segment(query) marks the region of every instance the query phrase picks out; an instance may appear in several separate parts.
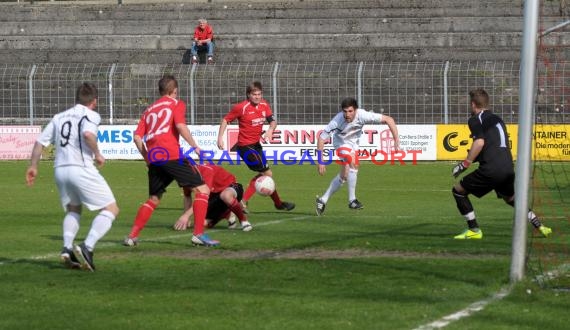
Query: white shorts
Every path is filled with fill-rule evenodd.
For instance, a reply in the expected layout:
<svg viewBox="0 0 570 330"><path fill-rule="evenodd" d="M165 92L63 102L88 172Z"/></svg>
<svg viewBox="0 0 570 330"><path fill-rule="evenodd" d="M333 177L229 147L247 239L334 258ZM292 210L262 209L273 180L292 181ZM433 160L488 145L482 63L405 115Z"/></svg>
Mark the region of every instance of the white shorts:
<svg viewBox="0 0 570 330"><path fill-rule="evenodd" d="M79 206L83 204L91 211L99 210L115 202L115 198L107 182L95 167L67 166L55 167L55 179L63 208L67 210L67 205L75 205Z"/></svg>
<svg viewBox="0 0 570 330"><path fill-rule="evenodd" d="M343 144L335 148L335 152L336 156L338 156L341 161L349 163L354 163L356 159L357 151L358 150L354 145L348 144ZM349 156L347 157L342 157L344 156ZM349 164L345 164L343 165L347 165Z"/></svg>

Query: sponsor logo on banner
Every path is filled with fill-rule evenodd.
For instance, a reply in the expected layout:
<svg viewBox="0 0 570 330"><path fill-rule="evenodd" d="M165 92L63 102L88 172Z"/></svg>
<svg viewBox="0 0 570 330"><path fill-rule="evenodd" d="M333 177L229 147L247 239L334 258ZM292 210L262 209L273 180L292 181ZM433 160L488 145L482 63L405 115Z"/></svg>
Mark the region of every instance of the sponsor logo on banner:
<svg viewBox="0 0 570 330"><path fill-rule="evenodd" d="M38 136L41 132L41 126L0 126L0 160L11 160L28 159L31 157L31 153Z"/></svg>
<svg viewBox="0 0 570 330"><path fill-rule="evenodd" d="M563 160L567 161L570 160L570 127L565 125L546 125L536 124L534 127L533 138L532 153L534 160Z"/></svg>
<svg viewBox="0 0 570 330"><path fill-rule="evenodd" d="M532 156L534 160L570 160L570 155L565 155L564 146L570 154L570 141L563 142L563 133L568 131L567 127L560 125L536 125L534 129L532 151ZM465 158L472 143L470 136L470 131L467 125L437 125L437 135L438 141L437 160L461 160ZM507 124L508 143L514 160L516 159L518 147L518 125L512 124ZM548 137L554 137L547 142Z"/></svg>
<svg viewBox="0 0 570 330"><path fill-rule="evenodd" d="M133 141L136 125L100 125L98 129L98 144L100 151L106 159L143 159Z"/></svg>
<svg viewBox="0 0 570 330"><path fill-rule="evenodd" d="M264 150L268 156L281 160L298 159L305 157L315 157L317 140L321 133L324 125L279 125L275 131L270 143L262 143ZM399 125L400 144L403 160L436 160L436 125ZM109 159L142 159L133 142L133 133L136 128L136 125L100 125L98 136L99 147L104 156ZM366 125L360 140L360 152L364 156L368 155L385 154L391 157L395 141L386 125ZM197 143L203 151L208 151L207 155L217 160L221 157L227 157L227 154L217 148L217 136L219 125L197 125L188 127ZM238 125L229 125L226 131L226 148L231 148L236 144L239 131ZM328 142L322 156L338 158L333 151L333 146ZM180 143L183 155L187 155L190 147L181 137ZM236 153L230 152L234 158Z"/></svg>
<svg viewBox="0 0 570 330"><path fill-rule="evenodd" d="M381 131L379 135L380 143L380 150L386 153L390 153L393 149L394 151L395 141L393 137L392 138L391 131L388 129Z"/></svg>
<svg viewBox="0 0 570 330"><path fill-rule="evenodd" d="M471 144L470 132L467 125L437 125L437 139L438 143L437 148L437 160L459 160L464 159L467 155L468 150Z"/></svg>
<svg viewBox="0 0 570 330"><path fill-rule="evenodd" d="M437 151L437 160L464 160L472 144L472 139L470 136L470 131L468 125L437 125L437 138L438 142ZM516 137L518 132L517 125L506 125L507 129L509 146L514 157L516 157Z"/></svg>

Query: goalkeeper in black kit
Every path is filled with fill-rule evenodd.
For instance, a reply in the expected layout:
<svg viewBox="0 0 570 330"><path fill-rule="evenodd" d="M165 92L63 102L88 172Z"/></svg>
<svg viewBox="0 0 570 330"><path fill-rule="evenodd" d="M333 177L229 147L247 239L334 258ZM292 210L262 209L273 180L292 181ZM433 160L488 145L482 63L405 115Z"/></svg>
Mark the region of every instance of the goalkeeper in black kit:
<svg viewBox="0 0 570 330"><path fill-rule="evenodd" d="M458 163L452 170L452 175L456 178L474 162L479 162L479 168L466 175L458 182L454 186L452 190L459 211L467 222L468 229L453 238L457 239L483 239L483 233L477 222L474 210L468 196L471 194L479 198L494 190L499 198L503 198L506 203L514 207L514 190L515 176L512 155L509 146L506 126L501 118L489 110L489 94L483 89L477 89L469 92L472 115L468 121L468 124L473 142L466 159ZM552 233L551 228L544 226L533 211L529 209L528 216L529 222L546 237Z"/></svg>

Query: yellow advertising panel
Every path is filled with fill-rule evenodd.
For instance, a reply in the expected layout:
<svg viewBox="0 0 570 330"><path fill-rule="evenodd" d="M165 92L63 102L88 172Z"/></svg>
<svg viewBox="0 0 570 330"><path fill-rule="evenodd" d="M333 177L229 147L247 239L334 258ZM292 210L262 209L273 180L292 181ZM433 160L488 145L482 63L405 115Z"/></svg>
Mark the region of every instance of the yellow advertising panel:
<svg viewBox="0 0 570 330"><path fill-rule="evenodd" d="M555 160L570 161L570 125L535 125L532 137L532 156L534 160ZM461 160L465 158L472 143L470 136L470 132L467 124L463 125L437 125L437 160ZM509 144L514 158L516 161L518 142L518 125L510 124L506 125L509 138Z"/></svg>
<svg viewBox="0 0 570 330"><path fill-rule="evenodd" d="M465 158L472 142L468 125L437 125L437 160L461 160Z"/></svg>
<svg viewBox="0 0 570 330"><path fill-rule="evenodd" d="M547 125L537 124L534 126L532 150L533 159L538 160L559 160L570 161L570 125Z"/></svg>

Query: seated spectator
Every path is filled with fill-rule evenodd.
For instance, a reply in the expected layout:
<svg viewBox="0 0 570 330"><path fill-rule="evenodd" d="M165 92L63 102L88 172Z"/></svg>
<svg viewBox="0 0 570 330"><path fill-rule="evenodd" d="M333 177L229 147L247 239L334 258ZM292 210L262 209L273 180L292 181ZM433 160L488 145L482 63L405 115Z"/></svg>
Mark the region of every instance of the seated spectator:
<svg viewBox="0 0 570 330"><path fill-rule="evenodd" d="M199 23L194 32L194 40L192 44L191 50L192 58L192 64L198 63L198 51L203 50L207 51L207 63L212 65L213 61L213 52L214 48L213 37L214 39L212 27L208 24L206 19L202 18L198 20Z"/></svg>

